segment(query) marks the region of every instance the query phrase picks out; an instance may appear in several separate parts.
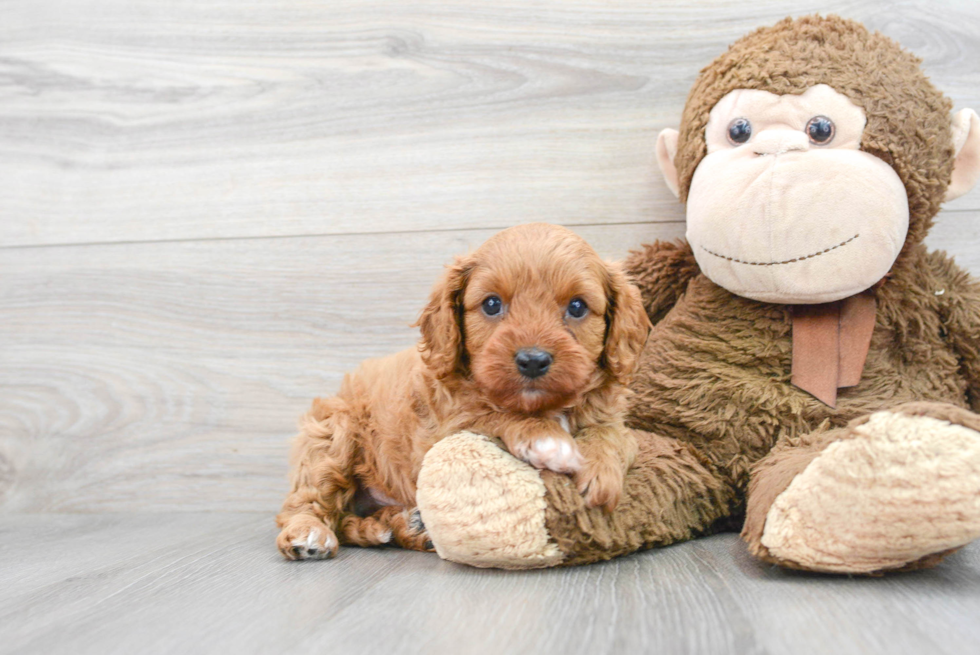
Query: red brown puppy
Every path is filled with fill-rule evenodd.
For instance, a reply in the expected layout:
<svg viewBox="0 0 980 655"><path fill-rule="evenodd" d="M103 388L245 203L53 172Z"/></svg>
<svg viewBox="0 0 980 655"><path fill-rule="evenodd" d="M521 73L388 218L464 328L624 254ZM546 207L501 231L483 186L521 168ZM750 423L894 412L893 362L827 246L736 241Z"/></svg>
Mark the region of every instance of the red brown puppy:
<svg viewBox="0 0 980 655"><path fill-rule="evenodd" d="M635 457L637 445L623 423L627 385L651 327L637 291L619 270L605 263L583 239L562 227L532 223L499 232L472 254L457 258L436 285L419 321L422 337L419 346L382 359L368 360L346 377L337 396L315 400L294 446L290 492L276 521L282 529L276 544L288 559L333 557L341 543L376 545L392 542L402 547L422 550L432 548L414 510L416 482L424 455L438 440L465 429L499 438L511 453L536 467L571 474L589 505L614 509L621 495L624 475Z"/></svg>

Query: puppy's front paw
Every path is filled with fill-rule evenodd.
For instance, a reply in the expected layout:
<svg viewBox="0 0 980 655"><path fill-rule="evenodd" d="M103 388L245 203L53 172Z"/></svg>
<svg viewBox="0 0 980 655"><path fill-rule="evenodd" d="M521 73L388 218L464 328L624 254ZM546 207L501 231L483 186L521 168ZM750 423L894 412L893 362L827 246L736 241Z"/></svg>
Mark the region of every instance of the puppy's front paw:
<svg viewBox="0 0 980 655"><path fill-rule="evenodd" d="M591 461L586 463L574 477L575 482L579 490L583 495L587 506L592 507L602 506L606 512L612 512L618 504L623 493L624 475L620 467L601 462Z"/></svg>
<svg viewBox="0 0 980 655"><path fill-rule="evenodd" d="M317 559L333 558L337 553L339 548L338 539L332 530L316 519L305 517L294 517L282 530L277 539L277 547L285 558L292 560Z"/></svg>
<svg viewBox="0 0 980 655"><path fill-rule="evenodd" d="M512 454L539 469L548 469L558 473L570 474L579 471L582 466L583 461L580 451L575 443L569 436L548 436L533 438L520 442L511 449Z"/></svg>

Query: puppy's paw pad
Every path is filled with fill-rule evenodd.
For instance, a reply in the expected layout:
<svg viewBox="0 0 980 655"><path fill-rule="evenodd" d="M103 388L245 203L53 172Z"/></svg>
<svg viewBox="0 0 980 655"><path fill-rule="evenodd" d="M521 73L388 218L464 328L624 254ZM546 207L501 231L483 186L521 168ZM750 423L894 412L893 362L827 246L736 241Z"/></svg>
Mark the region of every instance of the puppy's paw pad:
<svg viewBox="0 0 980 655"><path fill-rule="evenodd" d="M548 469L560 473L575 473L582 467L582 457L576 445L571 440L548 436L533 439L521 449L517 456L535 467L541 469Z"/></svg>

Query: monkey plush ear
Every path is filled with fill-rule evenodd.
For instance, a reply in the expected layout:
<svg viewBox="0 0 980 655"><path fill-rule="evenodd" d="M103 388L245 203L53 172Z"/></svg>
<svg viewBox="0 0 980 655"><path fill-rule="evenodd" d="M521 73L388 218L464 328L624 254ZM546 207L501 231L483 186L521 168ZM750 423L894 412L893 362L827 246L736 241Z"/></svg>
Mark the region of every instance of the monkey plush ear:
<svg viewBox="0 0 980 655"><path fill-rule="evenodd" d="M450 376L461 365L464 353L463 318L463 295L469 275L474 265L470 259L457 257L453 264L448 266L443 276L434 286L428 303L421 313L414 326L420 327L422 338L419 346L423 361L439 380Z"/></svg>
<svg viewBox="0 0 980 655"><path fill-rule="evenodd" d="M970 191L980 178L980 118L973 109L963 109L954 116L952 122L952 130L955 158L951 181L944 200L948 201L961 196Z"/></svg>
<svg viewBox="0 0 980 655"><path fill-rule="evenodd" d="M679 197L678 173L674 162L677 151L679 132L676 130L668 128L661 131L658 136L656 147L657 160L664 179L668 187L676 197Z"/></svg>

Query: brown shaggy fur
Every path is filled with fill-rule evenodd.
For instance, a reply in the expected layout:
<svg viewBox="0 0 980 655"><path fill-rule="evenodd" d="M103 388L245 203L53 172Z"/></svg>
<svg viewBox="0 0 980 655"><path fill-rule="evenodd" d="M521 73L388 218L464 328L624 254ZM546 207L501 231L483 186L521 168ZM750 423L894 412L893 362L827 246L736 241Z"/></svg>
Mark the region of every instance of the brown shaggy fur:
<svg viewBox="0 0 980 655"><path fill-rule="evenodd" d="M646 310L655 324L631 388L628 425L637 429L640 451L619 508L608 517L584 506L562 476L545 473L548 530L566 556L565 564L582 564L744 523L744 537L755 555L774 562L759 540L772 499L829 443L845 434L847 424L880 410L908 411L904 403L928 400L926 414L975 426L980 406L980 285L942 253L929 253L922 243L949 182L952 160L950 104L918 69L918 60L885 37L840 18L805 17L751 33L704 69L690 94L681 125L677 158L682 198L705 151L704 131L711 107L736 87L797 94L816 84L826 83L866 109L868 121L861 148L889 163L904 181L909 197L911 225L906 245L889 276L873 289L878 308L872 341L860 385L841 390L835 410L790 384L792 336L790 306L758 302L734 295L702 276L687 243L654 243L630 255L624 268L640 287ZM939 553L913 565L933 565L941 558Z"/></svg>
<svg viewBox="0 0 980 655"><path fill-rule="evenodd" d="M587 243L567 229L535 223L502 231L470 255L458 258L435 287L418 323L422 334L420 346L383 359L369 360L345 379L337 396L316 400L304 419L294 450L291 491L276 522L283 529L276 543L284 556L291 559L335 553L339 544L376 545L391 541L405 548L430 549L423 527L410 516L415 504L415 485L424 455L440 439L465 429L500 438L509 451L519 455L534 447L534 440L551 437L555 445L565 442L572 461L541 465L571 473L585 504L612 510L618 502L625 474L636 454L635 439L622 423L629 381L650 328L637 291L619 270L604 263ZM521 376L515 364L516 351L537 346L555 357L546 375L532 379ZM565 312L572 298L583 298L590 311L578 319ZM491 294L503 300L503 311L490 317L480 307ZM301 543L313 529L319 537L312 553ZM559 424L567 420L568 432Z"/></svg>

